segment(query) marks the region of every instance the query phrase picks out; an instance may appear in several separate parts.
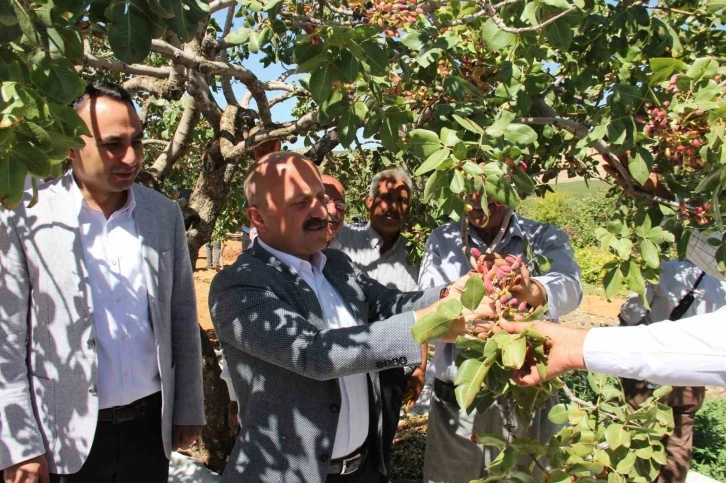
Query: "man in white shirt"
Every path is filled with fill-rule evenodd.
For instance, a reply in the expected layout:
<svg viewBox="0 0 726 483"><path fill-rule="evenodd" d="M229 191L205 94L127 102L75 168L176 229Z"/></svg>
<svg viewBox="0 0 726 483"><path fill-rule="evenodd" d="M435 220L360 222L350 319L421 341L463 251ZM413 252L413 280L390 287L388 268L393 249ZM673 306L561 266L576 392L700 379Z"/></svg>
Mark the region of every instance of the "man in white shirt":
<svg viewBox="0 0 726 483"><path fill-rule="evenodd" d="M340 244L336 238L337 235L344 225L347 208L347 204L345 198L345 191L341 182L332 176L323 173L322 180L325 191L325 197L326 207L328 214L328 229L327 236L328 248L333 248L340 249Z"/></svg>
<svg viewBox="0 0 726 483"><path fill-rule="evenodd" d="M146 481L167 482L170 451L190 445L200 434L204 420L200 345L192 273L180 206L162 195L133 183L142 166L142 127L129 93L109 83L90 84L73 105L89 131L69 155L74 170L41 188L36 206L22 205L12 212L0 210L0 386L0 463L6 481L80 482Z"/></svg>
<svg viewBox="0 0 726 483"><path fill-rule="evenodd" d="M369 222L366 226L355 226L345 225L337 235L340 247L363 272L383 285L406 292L417 288L418 268L409 262L406 238L401 234L408 220L413 192L413 184L411 178L404 170L391 169L377 173L373 178L365 202L368 210ZM387 465L390 466L392 446L399 420L404 394L410 402L415 402L424 386L427 361L428 344L422 346L422 362L406 375L407 368L396 368L379 372L383 402L383 433L384 455Z"/></svg>
<svg viewBox="0 0 726 483"><path fill-rule="evenodd" d="M547 318L554 320L576 309L582 298L580 270L574 260L574 254L566 234L552 226L517 217L511 208L491 200L485 213L477 194L469 199L474 209L468 213L468 234L466 242L470 248L476 248L482 253L522 256L530 264L523 264L520 275L522 282L513 288L518 298L534 307L543 305L547 307ZM475 411L470 414L459 408L454 395L454 382L457 371L456 359L460 352L455 345L437 343L432 366L435 378L429 418L424 468L424 482L466 483L486 476L485 468L497 457L498 450L475 443L471 438L472 433L498 433L508 438L509 431L505 425L508 401L504 400L496 403L482 415ZM472 269L462 241L461 222L450 222L432 231L427 243L418 286L424 288L455 280ZM547 418L548 407L536 412L528 429L522 428L515 419L513 428L516 435L524 435L546 442L558 429ZM527 254L530 249L533 254L543 255L551 261L549 271L530 273L528 267L533 265Z"/></svg>
<svg viewBox="0 0 726 483"><path fill-rule="evenodd" d="M674 321L686 317L713 312L726 305L726 281L718 280L688 261L676 261L661 262L658 285L647 283L645 297L650 308L646 309L638 294L631 294L621 308L620 317L621 324L632 326L664 321ZM695 412L701 407L705 394L705 388L701 386L680 386L675 388L660 401L673 408L674 432L663 440L667 457L667 464L662 467L658 479L658 483L684 483L690 466L693 438L693 427ZM653 385L647 381L623 378L622 383L628 402L636 408L653 394ZM690 242L689 247L697 244Z"/></svg>
<svg viewBox="0 0 726 483"><path fill-rule="evenodd" d="M379 370L420 362L420 347L413 341L410 332L415 321L437 309L441 301L460 296L468 276L461 278L447 290L445 286L421 292L402 293L388 288L366 276L339 250L326 249L328 218L324 187L316 166L300 154L284 152L267 156L251 168L245 182L248 220L259 230L255 245L242 253L234 264L218 274L210 286L210 312L229 367L240 408L240 431L221 480L225 482L249 481L360 482L376 481L388 472L382 459ZM486 299L477 311L456 319L444 340L455 340L455 336L466 331L466 321L492 313Z"/></svg>

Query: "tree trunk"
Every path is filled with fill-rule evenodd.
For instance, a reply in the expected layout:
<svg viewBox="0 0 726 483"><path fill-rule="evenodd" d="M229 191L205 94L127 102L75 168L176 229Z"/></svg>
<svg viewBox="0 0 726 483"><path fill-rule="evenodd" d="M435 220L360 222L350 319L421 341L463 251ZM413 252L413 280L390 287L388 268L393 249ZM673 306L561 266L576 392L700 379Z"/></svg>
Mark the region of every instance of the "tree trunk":
<svg viewBox="0 0 726 483"><path fill-rule="evenodd" d="M202 245L210 241L215 224L224 206L229 190L229 182L234 171L234 167L226 163L219 149L219 140L216 139L209 143L203 157L202 168L189 201L189 209L198 215L199 219L187 232L187 240L193 267L195 266L198 253Z"/></svg>
<svg viewBox="0 0 726 483"><path fill-rule="evenodd" d="M202 369L204 386L205 412L207 423L203 430L201 438L191 449L195 457L203 462L212 470L220 474L223 472L227 458L231 451L234 442L235 432L229 427L228 416L229 397L226 384L220 377L221 372L213 345L204 330L200 328L202 349Z"/></svg>

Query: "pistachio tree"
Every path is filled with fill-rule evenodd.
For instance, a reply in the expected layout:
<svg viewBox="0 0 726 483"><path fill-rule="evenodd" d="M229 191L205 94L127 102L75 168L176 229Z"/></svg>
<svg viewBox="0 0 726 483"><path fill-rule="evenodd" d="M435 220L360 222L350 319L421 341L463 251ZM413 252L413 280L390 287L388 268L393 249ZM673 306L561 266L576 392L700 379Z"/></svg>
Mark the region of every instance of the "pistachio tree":
<svg viewBox="0 0 726 483"><path fill-rule="evenodd" d="M405 0L300 2L276 0L11 0L0 3L0 203L9 209L21 202L24 180L57 176L69 150L79 146L85 126L67 104L82 91L85 79L113 78L135 93L149 136L142 181L158 189L168 188L182 166L194 166L183 175L196 181L187 209L200 219L187 233L191 254L210 238L235 181L250 164L255 146L274 140L304 142L303 152L316 162L351 170L352 164L384 158L416 174L430 221L463 220L469 194L480 193L481 204L493 199L515 207L524 196L544 194L557 174L607 179L620 193L619 209L597 235L612 256L604 282L609 297L623 286L642 294L646 281L657 281L659 262L673 242L682 256L692 229L722 234L726 155L725 140L726 41L724 0L671 1L539 0ZM294 99L293 120L274 119L272 107ZM284 67L279 79L262 81L258 73L273 64ZM726 269L726 241L713 237L720 266ZM582 479L587 471L571 470L572 461L558 468ZM617 462L610 473L622 479L638 465L617 472ZM225 443L219 443L216 460L222 466ZM516 450L507 441L503 458ZM572 416L572 426L588 419ZM619 425L628 416L614 413ZM594 454L578 455L587 463Z"/></svg>

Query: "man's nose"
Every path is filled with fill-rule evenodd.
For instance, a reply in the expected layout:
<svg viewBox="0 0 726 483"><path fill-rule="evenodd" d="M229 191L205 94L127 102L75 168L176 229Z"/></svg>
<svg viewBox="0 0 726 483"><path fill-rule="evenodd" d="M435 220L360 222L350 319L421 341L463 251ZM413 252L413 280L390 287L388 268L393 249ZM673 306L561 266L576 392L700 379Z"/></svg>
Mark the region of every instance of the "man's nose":
<svg viewBox="0 0 726 483"><path fill-rule="evenodd" d="M132 144L126 146L121 160L124 164L129 165L136 165L140 163L143 156L143 150L140 145L136 145L132 143Z"/></svg>

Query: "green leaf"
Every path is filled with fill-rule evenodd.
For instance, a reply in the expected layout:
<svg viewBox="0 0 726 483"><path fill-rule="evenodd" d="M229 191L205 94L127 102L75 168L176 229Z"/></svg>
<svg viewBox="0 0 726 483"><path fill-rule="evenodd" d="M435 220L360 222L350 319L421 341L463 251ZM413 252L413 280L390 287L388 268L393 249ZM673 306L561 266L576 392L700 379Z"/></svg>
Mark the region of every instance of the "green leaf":
<svg viewBox="0 0 726 483"><path fill-rule="evenodd" d="M707 6L706 7L708 12L711 13L715 13L726 8L726 0L708 0Z"/></svg>
<svg viewBox="0 0 726 483"><path fill-rule="evenodd" d="M465 181L461 171L455 170L453 174L453 178L450 184L450 188L453 193L458 194L462 193L465 188Z"/></svg>
<svg viewBox="0 0 726 483"><path fill-rule="evenodd" d="M558 48L564 51L568 51L571 45L573 36L572 29L567 20L568 19L562 18L546 26L543 31L545 37L553 47Z"/></svg>
<svg viewBox="0 0 726 483"><path fill-rule="evenodd" d="M435 313L428 315L417 322L412 328L412 335L417 344L422 344L447 334L453 321L458 318L463 308L462 304L457 300L453 299L442 303L437 309Z"/></svg>
<svg viewBox="0 0 726 483"><path fill-rule="evenodd" d="M115 55L122 61L129 64L142 62L146 58L150 51L151 45L151 38L150 27L145 15L137 10L135 7L129 7L127 12L123 15L116 15L115 21L111 23L108 32L108 42ZM175 17L169 20L175 23ZM183 10L178 13L183 17Z"/></svg>
<svg viewBox="0 0 726 483"><path fill-rule="evenodd" d="M629 267L627 277L626 279L628 283L629 289L641 295L641 300L644 295L645 291L645 282L643 278L642 274L638 265L632 258L629 262Z"/></svg>
<svg viewBox="0 0 726 483"><path fill-rule="evenodd" d="M513 123L508 125L504 133L504 138L519 145L526 145L533 144L537 139L537 134L531 127L523 124Z"/></svg>
<svg viewBox="0 0 726 483"><path fill-rule="evenodd" d="M507 441L500 434L490 433L477 433L477 440L478 444L489 447L494 447L499 449L503 449L507 445Z"/></svg>
<svg viewBox="0 0 726 483"><path fill-rule="evenodd" d="M346 149L350 147L355 138L357 130L359 127L359 121L355 114L348 111L341 116L336 129L338 134L341 145Z"/></svg>
<svg viewBox="0 0 726 483"><path fill-rule="evenodd" d="M636 457L635 453L630 452L619 462L618 462L615 469L618 474L627 475L632 469L636 461ZM629 435L626 431L625 433Z"/></svg>
<svg viewBox="0 0 726 483"><path fill-rule="evenodd" d="M613 423L605 429L605 437L610 449L615 450L621 446L629 448L631 443L630 434L621 424Z"/></svg>
<svg viewBox="0 0 726 483"><path fill-rule="evenodd" d="M293 52L293 59L298 65L308 61L317 57L323 54L325 49L324 45L321 42L316 45L311 43L299 43L295 45Z"/></svg>
<svg viewBox="0 0 726 483"><path fill-rule="evenodd" d="M625 238L619 239L613 239L611 242L611 247L615 249L617 253L620 258L626 260L630 258L632 251L632 240Z"/></svg>
<svg viewBox="0 0 726 483"><path fill-rule="evenodd" d="M472 311L476 310L486 294L486 290L482 278L478 275L472 275L467 281L463 292L460 299L461 302L464 307Z"/></svg>
<svg viewBox="0 0 726 483"><path fill-rule="evenodd" d="M504 450L503 449L488 468L489 473L493 475L500 476L507 474L516 464L516 453L513 448L507 446Z"/></svg>
<svg viewBox="0 0 726 483"><path fill-rule="evenodd" d="M174 8L171 0L147 0L147 3L151 12L163 18L172 18L174 15Z"/></svg>
<svg viewBox="0 0 726 483"><path fill-rule="evenodd" d="M409 134L409 146L414 155L427 160L433 153L441 149L441 144L437 135L431 131L423 129L414 129Z"/></svg>
<svg viewBox="0 0 726 483"><path fill-rule="evenodd" d="M346 50L342 50L339 65L342 75L342 81L349 83L354 83L358 76L360 67L358 59L350 52Z"/></svg>
<svg viewBox="0 0 726 483"><path fill-rule="evenodd" d="M442 172L444 171L434 171L428 179L425 186L424 193L424 202L427 202L443 188L448 186L453 176L450 171Z"/></svg>
<svg viewBox="0 0 726 483"><path fill-rule="evenodd" d="M364 70L369 73L375 75L383 75L387 74L388 62L388 55L385 49L372 42L368 42L361 45L367 56L364 62Z"/></svg>
<svg viewBox="0 0 726 483"><path fill-rule="evenodd" d="M619 265L614 268L608 271L604 277L605 293L608 300L612 299L620 290L622 287L623 279L623 275Z"/></svg>
<svg viewBox="0 0 726 483"><path fill-rule="evenodd" d="M398 132L399 124L390 117L386 117L381 124L379 132L379 136L385 149L395 154L399 151L399 137Z"/></svg>
<svg viewBox="0 0 726 483"><path fill-rule="evenodd" d="M25 179L28 172L26 166L19 160L12 156L0 158L0 204L7 209L13 209L19 204L23 196L24 184Z"/></svg>
<svg viewBox="0 0 726 483"><path fill-rule="evenodd" d="M414 51L419 51L423 49L426 44L430 39L429 36L420 32L415 31L407 34L401 39L401 43L410 49Z"/></svg>
<svg viewBox="0 0 726 483"><path fill-rule="evenodd" d="M451 115L455 121L467 130L476 134L484 134L484 130L477 124L469 119L467 119L455 114Z"/></svg>
<svg viewBox="0 0 726 483"><path fill-rule="evenodd" d="M482 362L476 359L468 359L464 361L458 369L455 384L457 385L455 392L457 402L461 408L468 409L472 404L479 393L485 378L497 358L495 353Z"/></svg>
<svg viewBox="0 0 726 483"><path fill-rule="evenodd" d="M480 165L470 161L466 161L462 167L465 172L471 175L475 176L484 175L484 170Z"/></svg>
<svg viewBox="0 0 726 483"><path fill-rule="evenodd" d="M455 76L449 76L444 79L443 84L444 92L449 96L457 100L463 101L468 100L471 98L477 98L481 97L481 93L477 87L462 78Z"/></svg>
<svg viewBox="0 0 726 483"><path fill-rule="evenodd" d="M622 144L625 142L627 135L625 124L619 120L615 120L607 125L607 131L608 141L613 144Z"/></svg>
<svg viewBox="0 0 726 483"><path fill-rule="evenodd" d="M558 425L567 423L569 420L569 413L567 405L562 403L556 405L549 411L548 418L552 423Z"/></svg>
<svg viewBox="0 0 726 483"><path fill-rule="evenodd" d="M448 158L449 154L449 150L445 148L442 148L429 156L415 171L415 175L419 176L436 169L440 165Z"/></svg>
<svg viewBox="0 0 726 483"><path fill-rule="evenodd" d="M58 58L53 60L45 59L31 71L31 78L36 86L43 91L45 95L63 104L68 104L83 92L86 83L78 76L69 60L64 58Z"/></svg>
<svg viewBox="0 0 726 483"><path fill-rule="evenodd" d="M631 158L627 166L630 174L643 186L648 179L650 174L650 170L648 166L644 160L641 156L636 156L633 158Z"/></svg>
<svg viewBox="0 0 726 483"><path fill-rule="evenodd" d="M490 137L495 138L501 137L505 132L508 126L509 126L516 116L513 112L503 110L499 112L495 120L486 130L486 134Z"/></svg>
<svg viewBox="0 0 726 483"><path fill-rule="evenodd" d="M441 48L433 47L428 47L430 48L425 48L421 51L419 53L416 59L418 63L421 67L426 68L435 63L439 60L444 57L444 53Z"/></svg>
<svg viewBox="0 0 726 483"><path fill-rule="evenodd" d="M247 46L249 51L254 54L258 53L260 49L261 41L259 33L255 31L251 31L249 37Z"/></svg>
<svg viewBox="0 0 726 483"><path fill-rule="evenodd" d="M10 157L24 164L30 174L42 178L50 175L51 165L50 161L45 153L32 143L22 143L14 146L10 152Z"/></svg>
<svg viewBox="0 0 726 483"><path fill-rule="evenodd" d="M625 84L615 84L613 87L613 99L617 102L625 105L634 104L639 104L646 101L645 97L642 95L641 91L638 87Z"/></svg>
<svg viewBox="0 0 726 483"><path fill-rule="evenodd" d="M337 69L330 69L325 66L321 66L311 75L309 83L309 89L314 100L320 104L325 101L330 97L333 82L340 79L337 78Z"/></svg>
<svg viewBox="0 0 726 483"><path fill-rule="evenodd" d="M485 189L487 196L510 207L515 208L520 204L521 200L515 189L513 189L512 184L506 179L495 176L487 176L485 183Z"/></svg>
<svg viewBox="0 0 726 483"><path fill-rule="evenodd" d="M458 132L446 127L441 128L440 136L441 142L448 147L453 147L458 144L461 140L458 136Z"/></svg>
<svg viewBox="0 0 726 483"><path fill-rule="evenodd" d="M695 60L689 69L687 70L686 75L697 82L703 78L710 79L714 77L718 72L719 65L717 61L709 57L703 57Z"/></svg>
<svg viewBox="0 0 726 483"><path fill-rule="evenodd" d="M656 269L659 267L660 263L658 252L658 250L654 243L649 239L644 239L641 243L641 254L644 262L651 268Z"/></svg>
<svg viewBox="0 0 726 483"><path fill-rule="evenodd" d="M524 363L527 348L526 339L522 336L514 336L510 344L509 344L502 349L502 365L511 369L520 369Z"/></svg>
<svg viewBox="0 0 726 483"><path fill-rule="evenodd" d="M513 33L502 31L492 19L488 19L481 28L481 37L485 44L487 50L493 52L498 52L514 44L516 37Z"/></svg>
<svg viewBox="0 0 726 483"><path fill-rule="evenodd" d="M677 59L671 58L651 58L649 61L650 68L653 73L648 83L652 86L670 78L673 72L677 71L680 72L686 69L685 63Z"/></svg>
<svg viewBox="0 0 726 483"><path fill-rule="evenodd" d="M455 158L461 161L467 159L468 153L468 149L464 141L457 143L454 147L453 153Z"/></svg>
<svg viewBox="0 0 726 483"><path fill-rule="evenodd" d="M250 34L250 29L242 27L240 27L226 36L225 41L229 44L233 45L242 44L248 41ZM311 45L309 44L300 44L303 45Z"/></svg>

